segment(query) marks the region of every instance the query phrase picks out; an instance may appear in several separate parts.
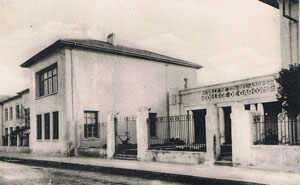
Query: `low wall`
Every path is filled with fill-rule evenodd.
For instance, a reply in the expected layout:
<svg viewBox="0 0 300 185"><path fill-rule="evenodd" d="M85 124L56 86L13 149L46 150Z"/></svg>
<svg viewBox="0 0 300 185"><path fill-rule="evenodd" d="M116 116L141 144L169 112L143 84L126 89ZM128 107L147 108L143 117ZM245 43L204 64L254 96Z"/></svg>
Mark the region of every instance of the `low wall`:
<svg viewBox="0 0 300 185"><path fill-rule="evenodd" d="M253 166L257 168L258 168L287 171L300 171L300 146L277 145L254 145L251 147L252 155L252 160L251 164L248 164L248 166Z"/></svg>
<svg viewBox="0 0 300 185"><path fill-rule="evenodd" d="M146 152L146 156L145 160L148 161L168 162L173 163L193 164L203 164L206 160L206 153L204 152L197 152L177 151L171 151L153 150L149 150Z"/></svg>
<svg viewBox="0 0 300 185"><path fill-rule="evenodd" d="M77 154L78 156L91 157L96 157L105 158L107 155L106 149L102 148L78 148L77 150Z"/></svg>
<svg viewBox="0 0 300 185"><path fill-rule="evenodd" d="M24 147L8 146L0 146L0 152L16 153L30 153L30 151L29 147Z"/></svg>

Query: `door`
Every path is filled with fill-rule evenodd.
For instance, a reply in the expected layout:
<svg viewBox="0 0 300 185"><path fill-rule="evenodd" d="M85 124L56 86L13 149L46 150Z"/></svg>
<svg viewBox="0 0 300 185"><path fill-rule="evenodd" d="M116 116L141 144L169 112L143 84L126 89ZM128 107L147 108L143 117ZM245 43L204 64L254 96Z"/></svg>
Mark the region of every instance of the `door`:
<svg viewBox="0 0 300 185"><path fill-rule="evenodd" d="M202 109L200 110L193 110L194 122L194 127L195 143L198 144L206 144L206 124L205 119L206 113L206 109Z"/></svg>

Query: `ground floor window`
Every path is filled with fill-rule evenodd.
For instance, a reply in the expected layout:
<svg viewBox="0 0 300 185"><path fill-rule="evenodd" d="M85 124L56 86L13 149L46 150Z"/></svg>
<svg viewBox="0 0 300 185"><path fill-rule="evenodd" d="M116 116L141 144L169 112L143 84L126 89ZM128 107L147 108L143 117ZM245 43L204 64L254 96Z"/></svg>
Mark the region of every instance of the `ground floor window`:
<svg viewBox="0 0 300 185"><path fill-rule="evenodd" d="M42 138L42 116L41 115L37 115L37 140L41 140Z"/></svg>
<svg viewBox="0 0 300 185"><path fill-rule="evenodd" d="M53 112L53 139L59 139L59 113L57 112Z"/></svg>
<svg viewBox="0 0 300 185"><path fill-rule="evenodd" d="M45 138L43 139L48 140L50 139L50 115L51 114L47 113L45 114L44 115L44 132L45 132L44 136Z"/></svg>
<svg viewBox="0 0 300 185"><path fill-rule="evenodd" d="M98 111L84 111L84 137L86 138L90 137L94 137L98 138L99 137L98 128Z"/></svg>

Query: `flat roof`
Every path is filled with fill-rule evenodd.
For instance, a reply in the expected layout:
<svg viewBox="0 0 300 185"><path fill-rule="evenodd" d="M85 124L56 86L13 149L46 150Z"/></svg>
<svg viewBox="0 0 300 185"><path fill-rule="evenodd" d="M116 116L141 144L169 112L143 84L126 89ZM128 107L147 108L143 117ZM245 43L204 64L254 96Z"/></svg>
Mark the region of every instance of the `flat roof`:
<svg viewBox="0 0 300 185"><path fill-rule="evenodd" d="M138 58L160 62L177 65L194 68L199 69L203 67L196 63L191 62L163 55L149 51L118 45L113 45L109 43L97 40L87 39L60 39L55 42L32 57L22 64L21 63L21 67L29 67L35 63L39 60L60 49L66 47L80 48L85 49L92 50L109 53L120 55L128 56Z"/></svg>

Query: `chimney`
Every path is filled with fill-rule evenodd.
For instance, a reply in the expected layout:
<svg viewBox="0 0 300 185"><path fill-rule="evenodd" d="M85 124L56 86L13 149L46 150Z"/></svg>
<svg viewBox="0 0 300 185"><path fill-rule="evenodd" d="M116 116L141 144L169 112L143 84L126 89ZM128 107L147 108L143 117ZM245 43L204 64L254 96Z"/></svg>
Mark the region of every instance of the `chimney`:
<svg viewBox="0 0 300 185"><path fill-rule="evenodd" d="M114 33L110 33L107 37L107 43L112 44L110 45L116 46L115 41L115 34Z"/></svg>

